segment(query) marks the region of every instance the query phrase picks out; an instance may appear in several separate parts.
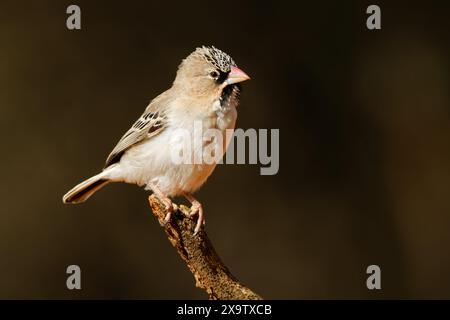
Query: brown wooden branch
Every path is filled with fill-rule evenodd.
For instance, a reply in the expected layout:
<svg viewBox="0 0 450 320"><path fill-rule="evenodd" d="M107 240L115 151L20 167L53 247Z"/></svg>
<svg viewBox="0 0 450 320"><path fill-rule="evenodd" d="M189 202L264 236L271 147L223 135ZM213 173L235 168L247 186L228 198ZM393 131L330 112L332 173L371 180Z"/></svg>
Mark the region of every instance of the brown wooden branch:
<svg viewBox="0 0 450 320"><path fill-rule="evenodd" d="M173 213L171 221L164 228L170 242L175 248L180 256L185 262L192 273L196 281L196 286L205 290L208 294L210 299L219 300L261 300L262 298L251 290L240 283L230 272L220 259L212 245L206 233L202 228L196 236L193 236L193 231L196 223L196 219L189 216L190 209L184 206L180 206L178 210ZM167 212L164 205L156 196L152 195L149 199L150 206L154 215L162 222Z"/></svg>

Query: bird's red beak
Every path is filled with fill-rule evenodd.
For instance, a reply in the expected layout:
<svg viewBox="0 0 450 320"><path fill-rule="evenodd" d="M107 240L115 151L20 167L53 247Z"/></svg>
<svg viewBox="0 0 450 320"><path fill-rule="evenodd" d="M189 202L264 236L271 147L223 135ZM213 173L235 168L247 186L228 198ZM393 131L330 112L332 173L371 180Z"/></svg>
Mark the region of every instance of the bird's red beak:
<svg viewBox="0 0 450 320"><path fill-rule="evenodd" d="M231 70L226 81L227 85L228 85L245 81L250 79L250 77L244 72L240 69L236 67L232 66L231 69Z"/></svg>

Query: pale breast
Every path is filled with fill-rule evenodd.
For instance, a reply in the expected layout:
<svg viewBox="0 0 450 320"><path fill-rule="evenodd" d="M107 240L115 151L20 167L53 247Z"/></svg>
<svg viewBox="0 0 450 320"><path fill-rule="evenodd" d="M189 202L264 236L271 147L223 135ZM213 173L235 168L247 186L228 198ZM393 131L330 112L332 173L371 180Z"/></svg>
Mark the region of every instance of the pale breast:
<svg viewBox="0 0 450 320"><path fill-rule="evenodd" d="M217 161L221 159L231 139L231 131L227 134L227 129L234 129L237 116L235 105L228 103L224 105L217 101L207 110L203 109L201 113L191 108L188 113L184 108L184 114L171 114L170 125L158 135L131 148L125 153L120 162L120 181L141 185L156 184L164 193L170 196L175 196L185 192L193 192L203 185L215 168ZM174 162L173 154L178 150L183 150L188 153L188 161ZM213 162L207 155L215 149ZM185 139L187 134L189 138Z"/></svg>

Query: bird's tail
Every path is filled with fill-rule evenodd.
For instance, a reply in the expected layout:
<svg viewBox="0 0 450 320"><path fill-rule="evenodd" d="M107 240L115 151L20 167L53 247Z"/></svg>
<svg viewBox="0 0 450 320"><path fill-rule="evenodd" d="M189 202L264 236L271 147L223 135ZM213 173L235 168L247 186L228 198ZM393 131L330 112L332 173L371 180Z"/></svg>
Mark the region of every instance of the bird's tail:
<svg viewBox="0 0 450 320"><path fill-rule="evenodd" d="M85 201L92 195L97 191L107 184L111 182L107 177L108 173L108 168L106 170L84 181L77 185L69 191L63 196L63 203L70 203L74 204L81 203Z"/></svg>

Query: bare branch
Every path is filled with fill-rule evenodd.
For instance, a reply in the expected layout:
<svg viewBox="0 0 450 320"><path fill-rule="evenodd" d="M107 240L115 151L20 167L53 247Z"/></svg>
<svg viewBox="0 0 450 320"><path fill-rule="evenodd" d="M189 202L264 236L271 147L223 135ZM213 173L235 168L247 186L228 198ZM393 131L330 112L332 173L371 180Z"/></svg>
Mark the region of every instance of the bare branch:
<svg viewBox="0 0 450 320"><path fill-rule="evenodd" d="M205 290L208 294L210 299L219 300L261 300L262 298L251 290L240 283L230 272L220 259L212 245L206 233L202 228L196 236L193 236L193 231L196 223L194 218L189 217L189 207L182 206L172 215L172 219L165 227L165 231L170 241L186 264L196 280L196 286ZM158 218L162 222L166 214L165 206L160 202L156 196L152 195L149 199L150 206L154 215Z"/></svg>

